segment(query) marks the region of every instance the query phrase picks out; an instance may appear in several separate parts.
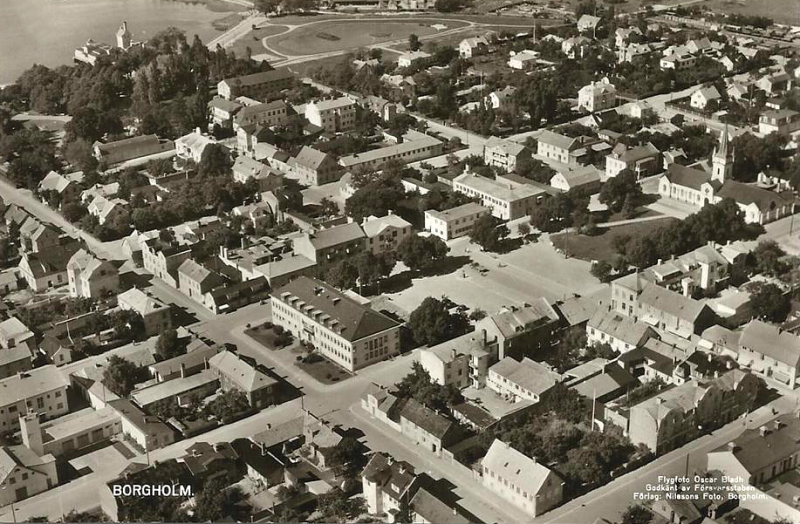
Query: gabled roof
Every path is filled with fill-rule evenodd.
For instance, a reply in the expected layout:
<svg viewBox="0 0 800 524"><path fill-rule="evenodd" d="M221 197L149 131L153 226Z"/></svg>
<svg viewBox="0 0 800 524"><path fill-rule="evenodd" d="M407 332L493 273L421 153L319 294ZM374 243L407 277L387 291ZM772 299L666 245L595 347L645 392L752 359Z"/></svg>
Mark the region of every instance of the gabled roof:
<svg viewBox="0 0 800 524"><path fill-rule="evenodd" d="M400 417L406 419L433 436L440 439L444 438L449 431L454 427L454 422L448 419L413 399L408 399L400 412Z"/></svg>
<svg viewBox="0 0 800 524"><path fill-rule="evenodd" d="M164 303L137 288L133 288L117 296L118 302L125 304L138 313L143 316L155 311L161 311L167 307Z"/></svg>
<svg viewBox="0 0 800 524"><path fill-rule="evenodd" d="M649 326L642 322L638 322L631 318L620 314L613 310L609 311L601 308L597 310L588 322L587 326L599 331L633 346L638 346L651 330Z"/></svg>
<svg viewBox="0 0 800 524"><path fill-rule="evenodd" d="M758 187L754 185L728 180L722 186L716 195L722 198L730 198L740 204L745 205L755 204L761 212L765 212L770 211L776 207L788 205L793 199L790 192L779 193Z"/></svg>
<svg viewBox="0 0 800 524"><path fill-rule="evenodd" d="M0 397L2 405L8 405L28 399L35 396L61 388L65 388L69 386L69 382L59 370L53 365L47 365L35 369L0 380Z"/></svg>
<svg viewBox="0 0 800 524"><path fill-rule="evenodd" d="M178 272L183 275L188 279L202 285L209 283L212 288L224 284L222 277L191 259L187 259L178 267Z"/></svg>
<svg viewBox="0 0 800 524"><path fill-rule="evenodd" d="M39 278L56 273L62 272L66 270L67 263L74 253L80 248L80 244L76 242L65 245L55 247L51 247L46 250L34 253L27 252L23 253L23 259L26 260L35 278Z"/></svg>
<svg viewBox="0 0 800 524"><path fill-rule="evenodd" d="M24 445L16 445L12 446L4 446L0 447L0 483L7 487L6 478L17 467L19 467L41 473L37 468L53 461L53 455L47 454L41 457Z"/></svg>
<svg viewBox="0 0 800 524"><path fill-rule="evenodd" d="M681 294L662 287L655 284L649 283L645 287L639 298L639 302L650 306L658 310L674 316L680 319L694 323L703 311L709 308L701 302L685 297Z"/></svg>
<svg viewBox="0 0 800 524"><path fill-rule="evenodd" d="M546 323L558 321L559 318L557 313L545 298L540 297L532 301L531 305L526 306L522 308L505 311L486 318L481 322L494 325L501 334L507 338L511 338L527 330L532 327Z"/></svg>
<svg viewBox="0 0 800 524"><path fill-rule="evenodd" d="M517 385L534 394L541 396L560 382L562 377L557 373L541 363L525 358L520 362L510 357L505 357L504 359L490 367L489 371L495 373L506 379L510 382Z"/></svg>
<svg viewBox="0 0 800 524"><path fill-rule="evenodd" d="M795 368L800 364L800 338L788 332L783 331L779 328L758 320L753 320L745 326L739 339L740 346L769 357Z"/></svg>
<svg viewBox="0 0 800 524"><path fill-rule="evenodd" d="M180 372L182 367L191 368L196 367L201 365L215 355L220 350L215 346L206 346L173 358L159 362L150 366L150 369L156 374L164 376Z"/></svg>
<svg viewBox="0 0 800 524"><path fill-rule="evenodd" d="M469 524L470 520L459 511L457 506L452 506L448 504L423 487L421 487L412 498L410 502L410 507L412 511L421 517L427 522L439 524Z"/></svg>
<svg viewBox="0 0 800 524"><path fill-rule="evenodd" d="M248 75L224 79L222 82L231 87L241 87L257 85L264 83L272 82L286 79L294 77L293 73L286 68L280 68L269 71L257 73Z"/></svg>
<svg viewBox="0 0 800 524"><path fill-rule="evenodd" d="M571 137L556 133L549 130L544 130L537 139L537 141L562 149L572 150L578 145L577 140Z"/></svg>
<svg viewBox="0 0 800 524"><path fill-rule="evenodd" d="M356 222L351 222L342 225L320 230L308 235L309 240L316 250L320 250L357 240L366 237L360 225Z"/></svg>
<svg viewBox="0 0 800 524"><path fill-rule="evenodd" d="M276 380L259 371L230 351L224 351L215 355L209 360L209 364L238 385L243 390L247 392L253 392L277 384Z"/></svg>
<svg viewBox="0 0 800 524"><path fill-rule="evenodd" d="M523 144L510 140L506 140L492 136L485 142L485 148L497 148L501 150L506 154L516 157L527 149Z"/></svg>
<svg viewBox="0 0 800 524"><path fill-rule="evenodd" d="M304 146L294 159L294 163L295 163L313 170L318 170L326 160L332 160L332 158L327 154L308 146Z"/></svg>
<svg viewBox="0 0 800 524"><path fill-rule="evenodd" d="M748 429L731 442L733 450L727 445L718 448L711 453L731 453L747 471L753 474L794 454L800 449L800 418L788 416L781 416L762 428Z"/></svg>
<svg viewBox="0 0 800 524"><path fill-rule="evenodd" d="M712 182L710 174L702 170L690 167L684 166L678 163L671 163L668 167L667 172L665 175L670 182L679 186L690 188L699 191L704 183L711 183L719 188L719 181Z"/></svg>
<svg viewBox="0 0 800 524"><path fill-rule="evenodd" d="M552 481L561 484L561 479L548 468L513 448L508 444L497 439L492 444L482 462L483 466L494 472L514 486L519 488L530 496L536 496L542 489L550 476Z"/></svg>
<svg viewBox="0 0 800 524"><path fill-rule="evenodd" d="M38 187L39 191L51 190L60 193L64 191L71 183L71 181L54 171L50 171L40 182Z"/></svg>
<svg viewBox="0 0 800 524"><path fill-rule="evenodd" d="M282 444L287 441L297 437L303 434L304 422L304 416L301 415L282 423L271 426L264 431L254 434L250 439L256 444L266 449L276 445Z"/></svg>
<svg viewBox="0 0 800 524"><path fill-rule="evenodd" d="M366 219L362 226L365 233L368 237L374 237L380 234L385 230L391 227L401 229L411 227L411 224L396 214L391 213L382 217L371 216Z"/></svg>

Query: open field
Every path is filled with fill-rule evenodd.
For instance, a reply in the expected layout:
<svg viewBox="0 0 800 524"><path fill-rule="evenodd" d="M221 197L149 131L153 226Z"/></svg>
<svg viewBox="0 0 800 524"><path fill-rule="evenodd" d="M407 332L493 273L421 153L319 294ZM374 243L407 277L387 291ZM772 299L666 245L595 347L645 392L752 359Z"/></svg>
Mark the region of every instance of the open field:
<svg viewBox="0 0 800 524"><path fill-rule="evenodd" d="M270 39L268 44L275 52L291 56L305 55L351 49L390 41L407 39L411 34L416 34L420 37L434 35L438 32L431 25L437 23L430 21L411 20L388 21L372 20L328 21L298 28L284 36L278 36ZM462 22L451 21L447 23L449 29L464 26Z"/></svg>
<svg viewBox="0 0 800 524"><path fill-rule="evenodd" d="M269 26L257 28L255 31L251 31L241 38L237 40L230 46L229 50L233 52L237 58L245 58L247 47L250 47L252 55L256 55L265 51L261 41L266 37L280 34L287 31L289 27L277 25L269 25Z"/></svg>
<svg viewBox="0 0 800 524"><path fill-rule="evenodd" d="M600 229L601 234L590 236L579 234L573 232L554 235L550 237L554 246L562 252L566 252L569 257L588 261L601 260L612 262L616 254L613 245L613 238L622 235L628 235L635 237L649 235L656 229L663 227L669 227L672 222L677 220L672 218L651 222L642 222L624 225L606 229Z"/></svg>
<svg viewBox="0 0 800 524"><path fill-rule="evenodd" d="M797 0L706 0L696 5L708 8L715 13L737 14L759 16L764 16L773 19L775 22L792 25L800 25L800 2Z"/></svg>

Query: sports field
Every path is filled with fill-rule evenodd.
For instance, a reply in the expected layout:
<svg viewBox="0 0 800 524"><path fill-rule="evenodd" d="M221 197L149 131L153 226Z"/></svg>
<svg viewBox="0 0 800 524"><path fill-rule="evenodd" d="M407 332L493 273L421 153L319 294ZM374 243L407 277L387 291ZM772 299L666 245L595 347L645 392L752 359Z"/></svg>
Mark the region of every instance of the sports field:
<svg viewBox="0 0 800 524"><path fill-rule="evenodd" d="M442 22L412 19L407 21L362 20L356 21L327 21L300 27L288 33L268 39L268 46L279 53L291 56L307 55L356 48L391 41L407 39L412 33L421 37L440 33L431 26L440 23L451 29L465 26L463 22L448 20Z"/></svg>

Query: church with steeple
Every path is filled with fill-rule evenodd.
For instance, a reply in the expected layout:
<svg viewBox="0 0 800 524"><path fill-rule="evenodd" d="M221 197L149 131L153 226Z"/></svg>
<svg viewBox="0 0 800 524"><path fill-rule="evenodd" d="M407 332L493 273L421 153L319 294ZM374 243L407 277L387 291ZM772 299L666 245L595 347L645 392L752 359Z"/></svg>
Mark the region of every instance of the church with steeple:
<svg viewBox="0 0 800 524"><path fill-rule="evenodd" d="M710 163L706 160L687 166L672 162L659 181L659 194L662 198L674 200L690 205L699 209L708 204L716 204L726 198L733 199L744 213L746 222L751 223L765 224L791 214L794 208L794 198L791 192L766 185L748 184L733 180L732 176L735 154L726 125L725 131L721 132L718 146L714 149Z"/></svg>

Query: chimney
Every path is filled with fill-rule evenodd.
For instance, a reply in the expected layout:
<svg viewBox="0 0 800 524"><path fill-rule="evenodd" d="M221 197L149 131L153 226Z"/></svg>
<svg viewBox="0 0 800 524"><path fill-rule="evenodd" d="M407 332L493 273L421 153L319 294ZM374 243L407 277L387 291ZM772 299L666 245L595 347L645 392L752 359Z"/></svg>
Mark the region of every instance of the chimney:
<svg viewBox="0 0 800 524"><path fill-rule="evenodd" d="M768 431L766 426L761 426L759 429L759 433L761 437L765 437L767 435Z"/></svg>
<svg viewBox="0 0 800 524"><path fill-rule="evenodd" d="M453 511L453 515L457 516L458 514L457 508L454 505L452 509Z"/></svg>
<svg viewBox="0 0 800 524"><path fill-rule="evenodd" d="M727 443L727 447L729 451L733 452L735 450L736 446L734 442L732 441Z"/></svg>
<svg viewBox="0 0 800 524"><path fill-rule="evenodd" d="M710 352L707 356L707 358L708 362L712 362L713 360L713 356Z"/></svg>
<svg viewBox="0 0 800 524"><path fill-rule="evenodd" d="M662 265L663 261L663 259L659 258L657 261L657 265Z"/></svg>
<svg viewBox="0 0 800 524"><path fill-rule="evenodd" d="M773 423L774 430L780 430L782 425L780 420L775 420Z"/></svg>
<svg viewBox="0 0 800 524"><path fill-rule="evenodd" d="M186 367L185 363L181 363L180 366L180 372L181 378L186 378Z"/></svg>
<svg viewBox="0 0 800 524"><path fill-rule="evenodd" d="M457 352L456 349L451 349L451 357L454 361L455 360L457 356Z"/></svg>
<svg viewBox="0 0 800 524"><path fill-rule="evenodd" d="M481 329L481 336L483 344L486 345L487 341L487 333L486 329Z"/></svg>
<svg viewBox="0 0 800 524"><path fill-rule="evenodd" d="M247 246L247 238L243 236L241 239L241 249L245 249Z"/></svg>

